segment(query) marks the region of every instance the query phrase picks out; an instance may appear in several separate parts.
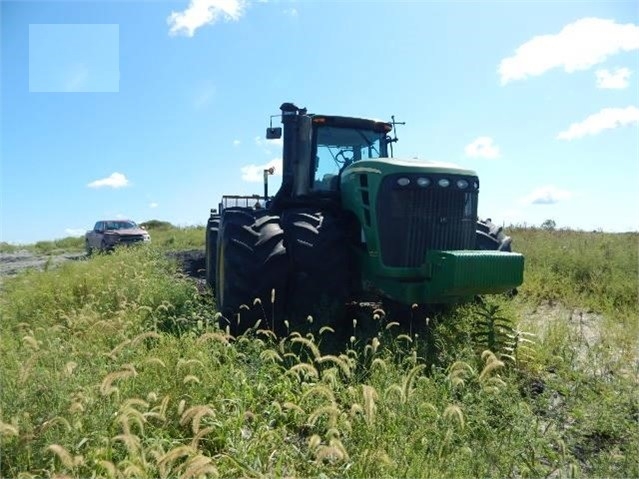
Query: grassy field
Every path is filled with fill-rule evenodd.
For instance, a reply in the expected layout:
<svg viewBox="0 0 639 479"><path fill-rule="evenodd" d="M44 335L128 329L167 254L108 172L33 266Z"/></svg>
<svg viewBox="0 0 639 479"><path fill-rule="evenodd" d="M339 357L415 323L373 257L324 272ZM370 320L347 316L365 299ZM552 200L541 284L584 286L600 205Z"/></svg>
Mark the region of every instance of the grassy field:
<svg viewBox="0 0 639 479"><path fill-rule="evenodd" d="M4 281L0 304L0 477L261 477L639 477L638 334L638 235L511 229L516 249L526 255L526 281L516 298L492 297L421 321L419 333L404 330L378 310L368 321L380 331L373 337L361 335L363 319L352 325L352 336L341 352L330 354L324 348L332 333L326 330L318 337L290 336L279 341L268 331L259 331L233 340L216 327L215 305L163 255L166 249L202 248L203 230L151 230L153 245L68 263L45 272L29 271Z"/></svg>
<svg viewBox="0 0 639 479"><path fill-rule="evenodd" d="M174 226L169 223L152 220L141 224L146 226L152 238L152 242L160 248L167 250L178 250L204 247L204 238L205 230L203 226L198 226L179 228ZM85 245L83 235L78 237L67 237L59 239L47 241L39 241L33 244L27 244L25 245L0 242L0 253L14 253L18 251L26 251L39 254L58 254L64 252L77 252L84 251Z"/></svg>

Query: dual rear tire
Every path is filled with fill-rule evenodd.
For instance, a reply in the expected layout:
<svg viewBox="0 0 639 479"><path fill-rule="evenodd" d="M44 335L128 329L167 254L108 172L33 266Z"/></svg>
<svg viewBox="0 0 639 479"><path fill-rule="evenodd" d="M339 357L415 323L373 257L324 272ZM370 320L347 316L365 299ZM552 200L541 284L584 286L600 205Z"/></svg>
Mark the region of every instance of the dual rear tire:
<svg viewBox="0 0 639 479"><path fill-rule="evenodd" d="M220 326L234 335L241 334L261 320L259 328L267 328L279 334L288 332L285 323L287 319L289 328L318 330L339 317L349 292L349 253L344 227L338 217L317 210L305 208L285 211L281 217L254 211L233 212L226 210L219 232L217 259L216 291L218 310L221 314Z"/></svg>

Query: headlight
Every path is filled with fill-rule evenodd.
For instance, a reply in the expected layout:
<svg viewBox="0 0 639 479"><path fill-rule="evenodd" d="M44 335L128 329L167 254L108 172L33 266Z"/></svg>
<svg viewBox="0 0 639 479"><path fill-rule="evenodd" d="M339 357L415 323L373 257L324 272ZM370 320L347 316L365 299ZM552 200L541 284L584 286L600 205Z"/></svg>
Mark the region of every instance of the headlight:
<svg viewBox="0 0 639 479"><path fill-rule="evenodd" d="M447 187L450 185L450 181L448 179L444 178L443 178L439 180L438 181L438 185L442 187Z"/></svg>
<svg viewBox="0 0 639 479"><path fill-rule="evenodd" d="M400 186L406 186L410 184L410 179L406 177L402 177L397 180L397 184Z"/></svg>
<svg viewBox="0 0 639 479"><path fill-rule="evenodd" d="M430 183L430 178L420 177L417 180L417 185L421 187L427 187Z"/></svg>
<svg viewBox="0 0 639 479"><path fill-rule="evenodd" d="M463 179L459 179L461 180L457 180L456 184L459 189L463 189L467 188L469 184L468 181L467 181Z"/></svg>
<svg viewBox="0 0 639 479"><path fill-rule="evenodd" d="M476 190L478 189L479 185L477 181L474 181L473 184L473 189Z"/></svg>

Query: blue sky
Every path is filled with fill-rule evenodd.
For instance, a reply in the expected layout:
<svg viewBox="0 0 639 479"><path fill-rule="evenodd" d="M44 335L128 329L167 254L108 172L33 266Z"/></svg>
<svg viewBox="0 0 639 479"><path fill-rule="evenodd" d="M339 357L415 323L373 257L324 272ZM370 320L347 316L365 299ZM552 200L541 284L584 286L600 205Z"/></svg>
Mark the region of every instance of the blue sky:
<svg viewBox="0 0 639 479"><path fill-rule="evenodd" d="M261 169L279 161L282 146L264 139L265 128L283 101L292 101L314 112L390 119L391 114L407 124L399 128L395 156L452 162L477 170L482 182L478 213L499 222L534 225L553 218L560 227L614 231L639 230L639 21L636 2L459 2L187 0L183 1L1 2L1 242L26 243L84 233L100 218L125 217L140 221L159 218L180 225L203 224L222 194L261 193ZM281 178L274 175L269 186L274 192Z"/></svg>

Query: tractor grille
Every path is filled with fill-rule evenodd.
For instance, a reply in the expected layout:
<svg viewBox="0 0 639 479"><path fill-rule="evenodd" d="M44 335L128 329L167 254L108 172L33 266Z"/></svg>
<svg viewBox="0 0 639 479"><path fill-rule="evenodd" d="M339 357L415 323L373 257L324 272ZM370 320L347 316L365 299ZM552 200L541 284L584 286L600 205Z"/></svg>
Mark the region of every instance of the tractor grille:
<svg viewBox="0 0 639 479"><path fill-rule="evenodd" d="M431 249L448 250L474 249L476 228L478 182L476 177L444 175L428 175L431 184L426 187L418 187L416 175L390 175L382 180L377 201L377 217L382 261L386 266L397 267L418 267L425 261L426 252ZM468 187L464 190L457 187L456 182L461 179L468 182ZM410 184L401 187L396 181L401 178L410 178ZM450 183L449 187L440 187L437 182L443 178L449 179Z"/></svg>

